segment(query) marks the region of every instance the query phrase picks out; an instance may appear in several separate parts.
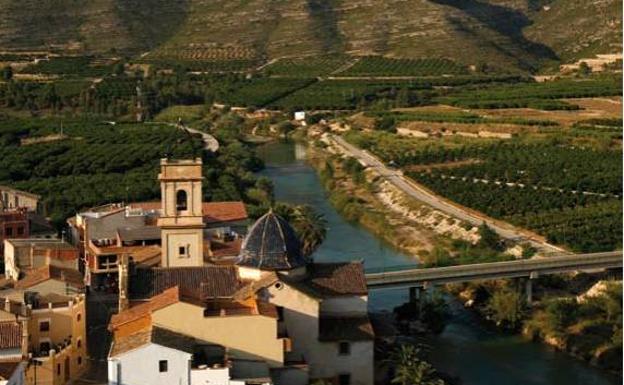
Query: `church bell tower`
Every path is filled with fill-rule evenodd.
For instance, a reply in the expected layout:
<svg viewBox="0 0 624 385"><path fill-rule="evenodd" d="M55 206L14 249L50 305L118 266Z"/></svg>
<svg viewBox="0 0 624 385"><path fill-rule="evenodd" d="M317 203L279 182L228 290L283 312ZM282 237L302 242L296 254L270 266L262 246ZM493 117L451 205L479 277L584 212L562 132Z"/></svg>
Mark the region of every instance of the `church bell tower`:
<svg viewBox="0 0 624 385"><path fill-rule="evenodd" d="M200 158L192 160L182 160L160 159L161 171L158 177L161 187L161 197L162 203L161 214L157 223L161 230L162 248L161 267L203 266L203 233L202 192L202 162Z"/></svg>

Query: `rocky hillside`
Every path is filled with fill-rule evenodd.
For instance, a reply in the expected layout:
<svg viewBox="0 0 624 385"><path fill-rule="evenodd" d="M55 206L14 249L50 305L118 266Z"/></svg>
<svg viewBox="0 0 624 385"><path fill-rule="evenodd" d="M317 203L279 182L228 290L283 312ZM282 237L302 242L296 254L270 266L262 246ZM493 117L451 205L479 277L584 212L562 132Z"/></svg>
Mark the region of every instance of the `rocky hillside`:
<svg viewBox="0 0 624 385"><path fill-rule="evenodd" d="M621 22L622 2L618 0L38 0L0 0L0 50L74 50L90 52L125 52L135 54L147 51L176 52L180 50L211 49L230 50L257 58L268 59L286 56L303 56L327 53L378 54L402 57L448 57L467 64L492 63L503 67L531 69L561 60L569 61L597 53L621 52Z"/></svg>

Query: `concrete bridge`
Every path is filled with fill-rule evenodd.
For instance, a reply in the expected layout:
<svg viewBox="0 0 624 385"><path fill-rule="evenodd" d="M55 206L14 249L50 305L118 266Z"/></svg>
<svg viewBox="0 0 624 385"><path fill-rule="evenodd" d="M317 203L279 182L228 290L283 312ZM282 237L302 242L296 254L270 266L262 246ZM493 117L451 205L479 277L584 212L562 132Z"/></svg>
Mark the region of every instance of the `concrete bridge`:
<svg viewBox="0 0 624 385"><path fill-rule="evenodd" d="M541 258L522 260L453 266L433 268L417 268L413 267L383 271L367 270L366 278L369 289L396 288L410 288L410 298L419 296L420 289L448 283L507 278L527 278L527 295L530 303L532 296L531 280L541 275L554 274L577 271L591 271L615 268L622 268L622 251L585 254L563 255Z"/></svg>

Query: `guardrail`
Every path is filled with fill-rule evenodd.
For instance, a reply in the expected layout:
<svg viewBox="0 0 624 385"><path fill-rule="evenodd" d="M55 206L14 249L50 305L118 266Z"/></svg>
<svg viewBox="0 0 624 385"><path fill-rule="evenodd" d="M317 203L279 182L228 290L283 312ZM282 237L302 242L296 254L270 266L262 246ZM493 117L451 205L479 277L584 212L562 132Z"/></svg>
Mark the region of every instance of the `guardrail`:
<svg viewBox="0 0 624 385"><path fill-rule="evenodd" d="M366 278L369 287L407 286L417 286L429 283L442 283L466 281L484 279L507 278L530 276L537 274L553 274L568 271L613 268L622 268L622 251L600 253L568 255L544 258L454 266L434 268L414 268L402 269L398 267L393 271L386 269L382 272L373 272L373 269L367 271Z"/></svg>

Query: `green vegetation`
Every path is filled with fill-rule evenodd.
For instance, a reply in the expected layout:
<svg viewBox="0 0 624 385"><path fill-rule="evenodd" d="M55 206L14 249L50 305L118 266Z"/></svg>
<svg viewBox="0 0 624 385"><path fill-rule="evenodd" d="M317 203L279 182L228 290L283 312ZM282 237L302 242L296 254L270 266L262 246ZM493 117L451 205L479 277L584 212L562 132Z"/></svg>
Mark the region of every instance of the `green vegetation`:
<svg viewBox="0 0 624 385"><path fill-rule="evenodd" d="M622 284L615 282L606 282L602 291L596 295L587 297L581 301L573 298L554 298L545 300L525 323L525 327L528 333L535 338L556 340L558 347L607 369L621 371L622 349Z"/></svg>
<svg viewBox="0 0 624 385"><path fill-rule="evenodd" d="M94 62L94 58L86 56L68 56L66 57L52 57L48 59L41 59L35 64L29 65L20 72L32 74L57 75L64 75L86 77L99 77L113 73L113 66L109 64L100 64Z"/></svg>
<svg viewBox="0 0 624 385"><path fill-rule="evenodd" d="M420 121L442 123L482 124L510 124L532 126L558 126L557 122L546 120L539 120L518 118L514 117L506 118L497 118L485 117L477 114L464 112L424 112L402 111L367 111L364 116L379 118L392 117L396 122L409 121Z"/></svg>
<svg viewBox="0 0 624 385"><path fill-rule="evenodd" d="M438 102L466 108L532 108L550 110L565 109L577 109L579 107L556 99L607 96L616 96L622 93L622 78L617 76L597 76L584 80L564 79L555 81L539 83L528 83L521 85L496 85L489 87L460 90L455 92L451 91L448 96L437 98Z"/></svg>
<svg viewBox="0 0 624 385"><path fill-rule="evenodd" d="M420 350L413 345L402 344L392 352L388 361L394 368L395 374L391 381L392 384L407 385L444 385L444 381L439 378L434 368L427 362L420 358Z"/></svg>
<svg viewBox="0 0 624 385"><path fill-rule="evenodd" d="M80 209L109 202L150 200L159 197L159 189L156 177L160 158L166 155L176 158L189 158L203 155L201 138L188 136L175 128L159 124L125 124L109 125L86 120L63 121L48 119L14 120L16 119L0 119L0 151L3 155L0 161L0 183L42 195L48 214L58 226L63 223L65 219ZM256 180L248 172L256 170L262 165L245 146L235 141L223 142L218 157L204 155L205 200L243 200L253 203L246 192L256 186ZM20 137L42 137L60 132L61 123L67 139L20 146Z"/></svg>
<svg viewBox="0 0 624 385"><path fill-rule="evenodd" d="M506 288L494 292L488 301L487 307L487 311L490 315L492 319L497 325L514 330L516 330L520 325L526 310L522 295L517 291Z"/></svg>
<svg viewBox="0 0 624 385"><path fill-rule="evenodd" d="M356 76L369 77L378 76L429 76L452 75L464 75L468 73L468 69L465 67L447 59L395 59L376 56L368 56L360 59L352 66L337 75L342 76Z"/></svg>
<svg viewBox="0 0 624 385"><path fill-rule="evenodd" d="M327 75L337 70L348 62L348 58L340 55L334 56L320 56L301 58L296 58L280 59L264 68L263 72L270 76L291 77L313 77Z"/></svg>
<svg viewBox="0 0 624 385"><path fill-rule="evenodd" d="M616 249L622 243L621 149L584 148L566 144L566 139L559 134L557 138L497 140L459 138L429 139L414 139L381 132L361 133L353 132L346 135L347 140L373 152L387 162L392 162L407 169L407 175L436 192L463 205L543 234L553 243L565 245L576 251L590 252ZM453 167L435 167L438 163L468 161ZM429 165L434 167L409 172L411 165Z"/></svg>

